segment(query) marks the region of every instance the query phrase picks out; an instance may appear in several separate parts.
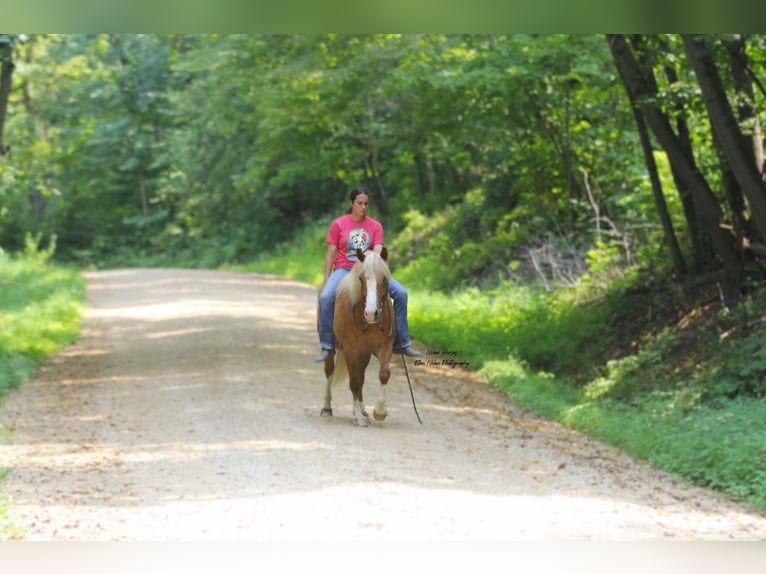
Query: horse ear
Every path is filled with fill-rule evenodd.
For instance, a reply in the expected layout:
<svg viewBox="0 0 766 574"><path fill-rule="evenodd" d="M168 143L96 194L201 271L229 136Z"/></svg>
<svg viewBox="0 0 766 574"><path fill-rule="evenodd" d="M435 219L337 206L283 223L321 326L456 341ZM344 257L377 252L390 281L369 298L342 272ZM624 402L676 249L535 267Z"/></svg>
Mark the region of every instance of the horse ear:
<svg viewBox="0 0 766 574"><path fill-rule="evenodd" d="M357 249L356 254L357 257L360 262L363 262L365 257L364 252L362 249Z"/></svg>
<svg viewBox="0 0 766 574"><path fill-rule="evenodd" d="M388 252L385 246L383 246L381 250L381 256L384 261L387 261L388 256Z"/></svg>

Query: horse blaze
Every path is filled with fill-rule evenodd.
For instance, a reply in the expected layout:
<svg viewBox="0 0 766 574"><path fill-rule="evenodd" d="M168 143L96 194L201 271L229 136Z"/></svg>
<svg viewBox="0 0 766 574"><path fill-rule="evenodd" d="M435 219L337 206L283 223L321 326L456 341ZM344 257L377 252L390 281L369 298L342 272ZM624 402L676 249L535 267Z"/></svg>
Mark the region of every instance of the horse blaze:
<svg viewBox="0 0 766 574"><path fill-rule="evenodd" d="M369 325L377 322L379 317L378 313L377 290L377 281L375 275L369 275L366 277L367 285L367 294L365 302L365 311L364 309L365 319Z"/></svg>

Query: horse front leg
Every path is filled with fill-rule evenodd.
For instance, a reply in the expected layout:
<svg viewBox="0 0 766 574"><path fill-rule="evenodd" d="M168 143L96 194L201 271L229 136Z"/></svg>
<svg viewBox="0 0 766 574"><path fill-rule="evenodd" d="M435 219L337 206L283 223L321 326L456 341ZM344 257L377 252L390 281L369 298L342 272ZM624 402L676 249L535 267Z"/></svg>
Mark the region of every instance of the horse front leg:
<svg viewBox="0 0 766 574"><path fill-rule="evenodd" d="M365 427L369 425L369 415L365 408L362 390L364 382L364 374L362 374L361 379L354 381L352 378L350 385L353 397L353 413L354 423L356 426Z"/></svg>
<svg viewBox="0 0 766 574"><path fill-rule="evenodd" d="M376 421L382 421L386 419L387 415L387 384L390 378L390 353L386 353L389 358L383 357L380 362L379 378L380 380L380 394L376 405L373 411L373 416Z"/></svg>
<svg viewBox="0 0 766 574"><path fill-rule="evenodd" d="M354 423L358 426L365 427L369 425L369 416L364 405L363 390L366 368L369 362L369 356L348 365L349 371L349 384L353 399L353 413Z"/></svg>

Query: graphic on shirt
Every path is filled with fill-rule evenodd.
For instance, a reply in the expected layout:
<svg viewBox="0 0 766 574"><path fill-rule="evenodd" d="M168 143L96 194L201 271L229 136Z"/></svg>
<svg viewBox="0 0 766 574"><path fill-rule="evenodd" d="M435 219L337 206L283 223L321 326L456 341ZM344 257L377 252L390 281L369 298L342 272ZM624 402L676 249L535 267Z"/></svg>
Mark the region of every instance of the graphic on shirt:
<svg viewBox="0 0 766 574"><path fill-rule="evenodd" d="M370 234L365 228L358 228L350 231L348 235L348 259L352 261L359 261L355 254L358 249L366 250L370 248L371 238Z"/></svg>

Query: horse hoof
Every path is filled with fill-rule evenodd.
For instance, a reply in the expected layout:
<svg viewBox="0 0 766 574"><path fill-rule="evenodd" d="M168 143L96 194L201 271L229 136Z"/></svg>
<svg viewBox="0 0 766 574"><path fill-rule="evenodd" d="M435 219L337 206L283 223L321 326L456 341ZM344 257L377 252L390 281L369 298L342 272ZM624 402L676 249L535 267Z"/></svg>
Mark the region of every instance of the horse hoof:
<svg viewBox="0 0 766 574"><path fill-rule="evenodd" d="M333 413L332 408L328 407L323 407L320 414L321 417L332 417Z"/></svg>
<svg viewBox="0 0 766 574"><path fill-rule="evenodd" d="M386 419L387 417L387 412L385 411L381 413L380 414L377 410L373 410L373 416L376 421L382 421Z"/></svg>
<svg viewBox="0 0 766 574"><path fill-rule="evenodd" d="M356 417L354 420L355 425L359 427L368 427L369 425L369 421L367 418L363 417Z"/></svg>

